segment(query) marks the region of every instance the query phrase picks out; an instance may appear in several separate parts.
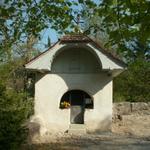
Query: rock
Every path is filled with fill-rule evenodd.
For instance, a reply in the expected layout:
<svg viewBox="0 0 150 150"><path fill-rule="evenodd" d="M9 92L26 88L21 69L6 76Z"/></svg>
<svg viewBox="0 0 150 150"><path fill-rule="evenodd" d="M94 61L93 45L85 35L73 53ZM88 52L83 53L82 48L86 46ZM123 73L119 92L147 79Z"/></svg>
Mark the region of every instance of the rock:
<svg viewBox="0 0 150 150"><path fill-rule="evenodd" d="M150 102L147 103L149 108L150 110Z"/></svg>
<svg viewBox="0 0 150 150"><path fill-rule="evenodd" d="M139 111L146 110L150 109L149 104L147 103L141 102L137 102L139 103L131 103L131 110L132 112Z"/></svg>
<svg viewBox="0 0 150 150"><path fill-rule="evenodd" d="M114 103L113 106L113 114L116 115L127 115L131 113L131 108L130 104L131 106L130 102L123 102L121 103Z"/></svg>

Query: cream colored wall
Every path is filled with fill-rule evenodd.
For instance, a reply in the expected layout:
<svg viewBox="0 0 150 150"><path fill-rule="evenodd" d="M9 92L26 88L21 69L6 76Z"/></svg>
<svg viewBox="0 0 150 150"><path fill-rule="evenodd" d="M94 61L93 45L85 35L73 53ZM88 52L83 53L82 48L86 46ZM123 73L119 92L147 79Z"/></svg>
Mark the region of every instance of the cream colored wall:
<svg viewBox="0 0 150 150"><path fill-rule="evenodd" d="M119 63L118 63L110 58L108 56L101 52L101 50L97 48L93 45L89 43L66 43L68 44L57 43L55 46L48 51L47 51L39 57L38 57L27 64L25 66L26 69L37 70L44 70L51 71L52 64L57 54L65 49L67 49L71 50L72 48L77 50L78 49L86 49L92 52L96 55L98 59L102 64L102 69L111 69L109 70L119 69L123 70L125 68Z"/></svg>
<svg viewBox="0 0 150 150"><path fill-rule="evenodd" d="M40 133L43 134L48 131L49 132L64 132L69 129L70 119L70 109L65 109L63 110L59 108L60 100L64 93L68 91L68 90L77 89L83 90L93 97L94 101L94 109L89 110L85 110L84 119L86 126L88 131L99 131L106 130L110 129L111 124L112 112L112 78L103 73L99 74L53 74L37 75L37 80L35 86L35 113L33 117L32 118L32 122L35 122L40 123L41 128L40 129Z"/></svg>

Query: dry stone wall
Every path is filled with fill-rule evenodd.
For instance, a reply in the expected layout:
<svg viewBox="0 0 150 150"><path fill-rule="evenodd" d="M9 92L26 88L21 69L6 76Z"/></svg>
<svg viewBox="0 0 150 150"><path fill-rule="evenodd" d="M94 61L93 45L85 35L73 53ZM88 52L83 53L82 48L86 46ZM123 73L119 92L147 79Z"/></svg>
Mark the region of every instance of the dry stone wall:
<svg viewBox="0 0 150 150"><path fill-rule="evenodd" d="M140 102L136 103L125 102L121 103L114 103L113 106L113 118L112 131L116 133L124 134L128 134L140 136L150 136L150 102L148 103Z"/></svg>
<svg viewBox="0 0 150 150"><path fill-rule="evenodd" d="M134 113L138 113L148 115L150 115L150 102L146 103L142 102L133 103L127 102L123 102L121 103L114 103L113 106L113 114L116 115L129 115Z"/></svg>

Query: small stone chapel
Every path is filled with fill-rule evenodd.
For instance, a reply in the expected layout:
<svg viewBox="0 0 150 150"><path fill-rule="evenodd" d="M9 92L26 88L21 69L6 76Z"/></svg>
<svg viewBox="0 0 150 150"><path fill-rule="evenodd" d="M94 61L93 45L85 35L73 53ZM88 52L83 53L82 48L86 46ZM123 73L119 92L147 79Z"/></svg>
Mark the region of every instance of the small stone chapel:
<svg viewBox="0 0 150 150"><path fill-rule="evenodd" d="M82 35L65 35L54 45L46 51L42 53L38 56L34 58L29 62L24 67L31 72L34 72L36 76L35 87L34 112L31 121L40 125L40 134L44 134L48 132L85 132L91 132L109 131L111 130L112 114L113 86L113 78L123 72L126 66L124 62L106 50L98 43L97 43L90 38L86 36Z"/></svg>

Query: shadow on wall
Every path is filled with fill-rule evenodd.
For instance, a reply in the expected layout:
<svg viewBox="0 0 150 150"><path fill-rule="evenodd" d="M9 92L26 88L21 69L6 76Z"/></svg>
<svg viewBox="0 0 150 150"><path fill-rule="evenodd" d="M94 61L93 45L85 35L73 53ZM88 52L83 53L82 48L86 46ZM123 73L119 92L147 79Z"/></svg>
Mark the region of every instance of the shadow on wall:
<svg viewBox="0 0 150 150"><path fill-rule="evenodd" d="M97 124L95 127L95 129L87 129L87 133L92 134L101 134L103 132L111 132L111 121L112 121L110 116L106 116L108 117L105 117L105 119L98 123ZM41 122L30 122L28 125L29 131L29 135L28 140L29 142L34 140L34 138L41 136L46 134L48 132L44 132L42 133L41 131L42 127L40 123ZM94 122L93 121L93 126L89 125L92 127L94 126Z"/></svg>
<svg viewBox="0 0 150 150"><path fill-rule="evenodd" d="M56 75L62 79L60 80L63 80L67 86L69 90L82 90L86 92L91 96L94 95L105 87L112 79L111 77L108 77L107 73L102 73L100 74L58 74Z"/></svg>
<svg viewBox="0 0 150 150"><path fill-rule="evenodd" d="M69 90L77 89L79 90L83 90L87 92L91 92L88 94L93 95L102 89L111 79L111 78L106 72L102 72L102 66L101 62L98 57L93 50L88 48L89 47L77 47L75 46L74 48L69 47L64 48L64 50L60 50L58 54L54 58L52 65L51 72L58 75L65 83L67 86Z"/></svg>
<svg viewBox="0 0 150 150"><path fill-rule="evenodd" d="M82 90L86 92L90 95L94 95L99 91L103 89L111 80L112 82L112 77L110 76L105 72L102 72L98 74L54 74L57 75L59 79L60 77L60 81L63 81L67 86L69 91L70 90ZM47 75L49 75L52 73L38 73L36 80L36 82L37 82L43 78Z"/></svg>
<svg viewBox="0 0 150 150"><path fill-rule="evenodd" d="M81 113L80 113L74 118L74 122L77 124L81 124L85 121L83 121L83 117L82 116L84 115L82 111Z"/></svg>
<svg viewBox="0 0 150 150"><path fill-rule="evenodd" d="M51 73L56 75L67 85L69 90L75 89L82 90L89 92L90 95L93 95L99 91L104 88L104 86L112 80L112 77L108 75L108 72L106 72L102 71L102 66L101 62L98 57L93 50L87 48L81 47L82 48L78 47L72 48L70 46L70 49L66 48L64 50L60 50L60 52L55 56L52 64L51 65L51 72L49 72L41 74L39 73L37 76L36 82L46 75Z"/></svg>
<svg viewBox="0 0 150 150"><path fill-rule="evenodd" d="M92 50L87 48L80 47L70 48L66 47L62 49L64 50L60 50L56 53L59 53L55 55L53 61L51 65L51 71L54 73L87 73L91 72L96 73L100 72L102 68L102 66L101 62L99 58L96 53Z"/></svg>
<svg viewBox="0 0 150 150"><path fill-rule="evenodd" d="M103 132L111 132L112 120L111 116L106 116L108 117L104 117L106 118L104 119L98 123L97 122L97 127L96 125L95 129L87 130L87 133L94 134L101 134Z"/></svg>

